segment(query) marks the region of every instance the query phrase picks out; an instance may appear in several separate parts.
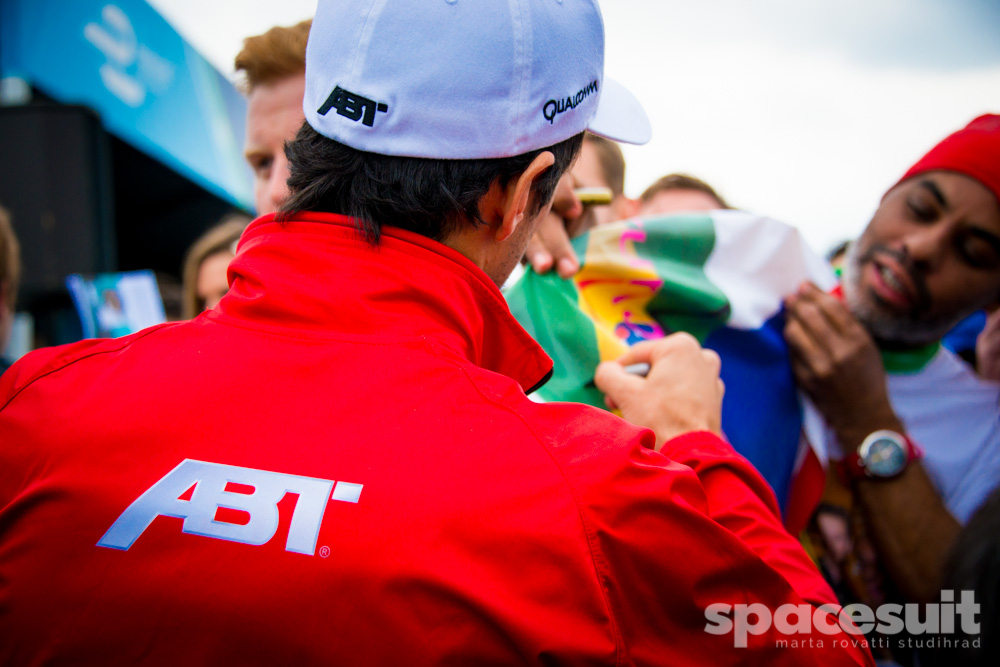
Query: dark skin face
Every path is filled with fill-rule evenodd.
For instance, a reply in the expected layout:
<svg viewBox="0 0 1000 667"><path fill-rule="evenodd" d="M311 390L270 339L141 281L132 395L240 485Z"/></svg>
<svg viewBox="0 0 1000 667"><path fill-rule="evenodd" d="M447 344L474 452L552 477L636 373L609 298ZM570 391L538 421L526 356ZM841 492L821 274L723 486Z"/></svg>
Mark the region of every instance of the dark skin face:
<svg viewBox="0 0 1000 667"><path fill-rule="evenodd" d="M990 308L1000 303L1000 204L990 190L970 177L952 172L932 171L907 180L889 191L848 259L844 287L851 311L877 339L906 346L930 342L937 339L961 318L980 308Z"/></svg>
<svg viewBox="0 0 1000 667"><path fill-rule="evenodd" d="M990 190L974 179L954 173L937 171L924 173L900 184L887 193L868 227L849 253L844 281L846 304L808 283L785 300L788 317L785 330L795 377L848 449L855 447L865 435L879 428L901 429L888 399L884 373L875 339L901 348L935 341L963 317L978 308L995 305L1000 295L1000 205Z"/></svg>

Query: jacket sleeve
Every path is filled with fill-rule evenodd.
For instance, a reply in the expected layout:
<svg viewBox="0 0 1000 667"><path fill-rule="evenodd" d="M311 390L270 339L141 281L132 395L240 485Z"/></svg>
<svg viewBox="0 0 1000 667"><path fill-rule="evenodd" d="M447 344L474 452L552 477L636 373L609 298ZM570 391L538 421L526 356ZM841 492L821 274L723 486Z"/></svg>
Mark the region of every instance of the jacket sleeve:
<svg viewBox="0 0 1000 667"><path fill-rule="evenodd" d="M653 451L651 433L618 428L617 436L604 436L605 429L590 429L588 445L575 438L560 449L570 483L575 485L596 565L618 633L620 650L628 655L618 663L675 665L696 664L874 665L863 635L846 633L838 623L836 607L816 613L821 628L812 620L817 608L836 599L797 542L782 527L774 497L760 475L726 443L709 433L688 434L669 442L662 453ZM781 622L771 622L776 612L781 612ZM632 436L623 443L623 432ZM857 632L848 620L844 625Z"/></svg>
<svg viewBox="0 0 1000 667"><path fill-rule="evenodd" d="M837 604L837 599L797 540L784 529L778 504L771 488L753 466L727 443L710 432L696 432L682 435L667 442L661 452L673 460L691 468L700 480L708 505L708 513L714 521L734 534L759 557L780 572L802 599L814 605Z"/></svg>

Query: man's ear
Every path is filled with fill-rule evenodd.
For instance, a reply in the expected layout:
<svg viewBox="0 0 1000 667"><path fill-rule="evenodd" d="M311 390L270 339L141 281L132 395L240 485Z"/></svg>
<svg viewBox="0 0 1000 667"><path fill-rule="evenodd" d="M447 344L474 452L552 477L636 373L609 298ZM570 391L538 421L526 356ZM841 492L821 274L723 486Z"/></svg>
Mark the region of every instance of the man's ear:
<svg viewBox="0 0 1000 667"><path fill-rule="evenodd" d="M545 151L536 156L533 160L517 179L509 183L504 193L504 198L502 204L502 219L495 233L495 241L503 241L510 237L524 220L529 204L533 182L555 163L553 153Z"/></svg>

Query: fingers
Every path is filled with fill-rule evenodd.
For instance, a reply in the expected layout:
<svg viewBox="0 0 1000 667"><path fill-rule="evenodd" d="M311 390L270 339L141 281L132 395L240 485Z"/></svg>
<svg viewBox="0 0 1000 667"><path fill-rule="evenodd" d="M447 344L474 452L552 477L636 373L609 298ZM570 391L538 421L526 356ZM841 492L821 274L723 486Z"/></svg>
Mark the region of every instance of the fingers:
<svg viewBox="0 0 1000 667"><path fill-rule="evenodd" d="M552 254L544 247L546 246L536 230L536 234L530 239L525 252L526 257L533 270L539 274L544 274L551 270L553 263L553 259ZM539 227L546 224L547 218L556 217L549 213L541 223Z"/></svg>
<svg viewBox="0 0 1000 667"><path fill-rule="evenodd" d="M857 431L867 429L867 423L858 422L874 414L888 423L896 419L889 403L882 360L878 349L869 333L850 313L844 304L810 284L806 284L795 295L785 299L787 318L783 335L789 347L791 368L799 388L803 389L842 441L853 441Z"/></svg>
<svg viewBox="0 0 1000 667"><path fill-rule="evenodd" d="M859 354L868 354L873 344L864 327L853 317L844 304L835 297L822 291L810 282L802 285L796 294L785 299L787 317L784 334L789 347L796 376L802 381L803 377L800 372L807 370L821 376L827 375L836 367L841 366Z"/></svg>
<svg viewBox="0 0 1000 667"><path fill-rule="evenodd" d="M702 349L701 353L704 360L706 369L710 372L717 376L721 370L721 359L717 353L713 350L707 349Z"/></svg>
<svg viewBox="0 0 1000 667"><path fill-rule="evenodd" d="M628 348L623 355L613 362L625 366L640 363L651 363L654 344L660 341L641 341Z"/></svg>
<svg viewBox="0 0 1000 667"><path fill-rule="evenodd" d="M611 401L609 407L616 406L626 400L628 396L642 391L645 381L642 377L627 372L619 361L600 363L595 371L594 382L596 387L606 395L606 402Z"/></svg>
<svg viewBox="0 0 1000 667"><path fill-rule="evenodd" d="M557 186L550 212L546 214L539 224L526 249L526 256L533 269L539 274L543 274L554 268L559 276L565 279L575 275L579 270L579 262L571 243L567 226L583 214L583 205L574 192L571 178L566 174L560 180Z"/></svg>
<svg viewBox="0 0 1000 667"><path fill-rule="evenodd" d="M837 334L826 324L826 320L809 305L800 304L799 308L789 309L784 332L784 336L789 349L789 356L792 372L799 385L808 391L813 389L818 378L825 378L831 374L834 363L834 349Z"/></svg>
<svg viewBox="0 0 1000 667"><path fill-rule="evenodd" d="M802 284L796 294L788 296L785 301L786 309L790 314L799 318L814 332L823 332L831 329L839 333L848 333L856 323L844 304L834 296L819 289L814 283L806 281Z"/></svg>
<svg viewBox="0 0 1000 667"><path fill-rule="evenodd" d="M579 270L579 264L571 247L568 255L562 256L557 255L556 264L556 271L559 276L564 279L568 279L575 275Z"/></svg>
<svg viewBox="0 0 1000 667"><path fill-rule="evenodd" d="M828 356L828 351L819 337L801 318L789 313L784 330L784 336L793 358L806 359L820 359Z"/></svg>
<svg viewBox="0 0 1000 667"><path fill-rule="evenodd" d="M655 431L661 444L681 433L697 430L720 432L721 408L725 388L719 376L721 361L716 352L702 349L694 337L685 333L677 333L655 341L645 341L632 346L618 361L601 363L595 374L595 385L606 394L606 404L618 408L625 419L637 425L649 427ZM626 366L637 363L650 363L650 370L646 378L627 372Z"/></svg>
<svg viewBox="0 0 1000 667"><path fill-rule="evenodd" d="M561 278L568 278L576 274L579 269L579 263L562 219L553 213L548 213L539 224L535 234L528 245L526 253L530 264L537 273L544 274L554 267Z"/></svg>
<svg viewBox="0 0 1000 667"><path fill-rule="evenodd" d="M677 332L660 339L648 341L642 341L631 346L626 351L616 362L624 366L640 363L647 363L653 365L656 360L676 350L691 349L702 349L695 337L686 332ZM714 352L707 351L716 356Z"/></svg>
<svg viewBox="0 0 1000 667"><path fill-rule="evenodd" d="M988 315L984 329L977 338L975 347L978 373L983 377L990 380L1000 380L1000 310L995 310Z"/></svg>
<svg viewBox="0 0 1000 667"><path fill-rule="evenodd" d="M824 304L814 292L815 286L810 283L805 283L796 294L785 299L786 313L785 338L793 353L808 359L817 359L830 354L830 345L838 330L824 312Z"/></svg>

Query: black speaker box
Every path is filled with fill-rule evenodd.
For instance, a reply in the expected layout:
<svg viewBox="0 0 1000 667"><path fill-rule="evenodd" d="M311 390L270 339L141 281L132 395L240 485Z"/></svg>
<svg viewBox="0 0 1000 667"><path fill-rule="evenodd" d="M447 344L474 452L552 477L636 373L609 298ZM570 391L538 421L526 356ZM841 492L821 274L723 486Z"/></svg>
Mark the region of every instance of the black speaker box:
<svg viewBox="0 0 1000 667"><path fill-rule="evenodd" d="M71 273L92 273L117 270L109 140L94 112L84 107L41 104L0 108L0 204L11 213L13 225L20 242L23 268L19 304L29 307L33 301L50 299L56 293L65 293L65 276Z"/></svg>

